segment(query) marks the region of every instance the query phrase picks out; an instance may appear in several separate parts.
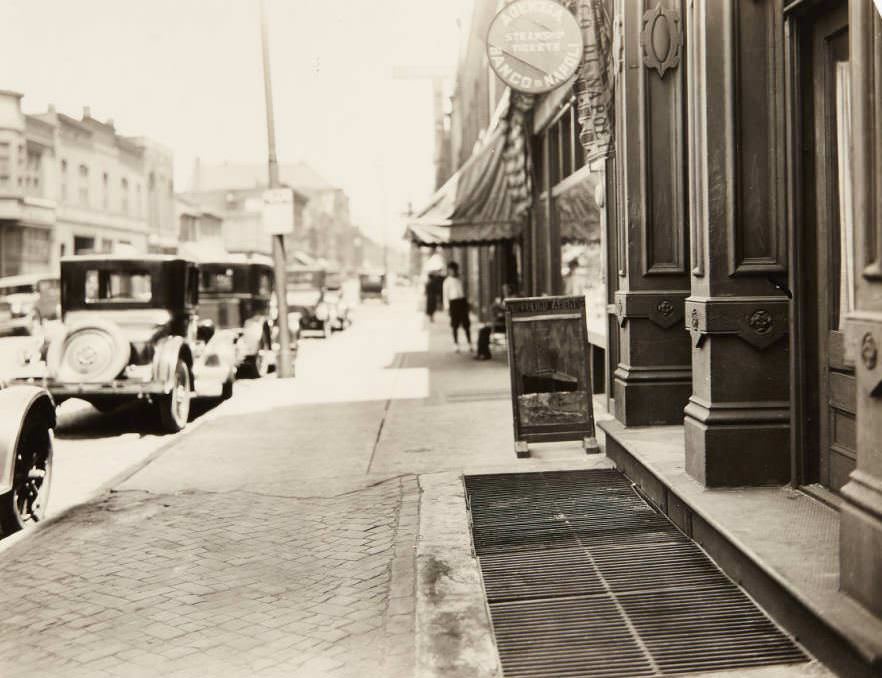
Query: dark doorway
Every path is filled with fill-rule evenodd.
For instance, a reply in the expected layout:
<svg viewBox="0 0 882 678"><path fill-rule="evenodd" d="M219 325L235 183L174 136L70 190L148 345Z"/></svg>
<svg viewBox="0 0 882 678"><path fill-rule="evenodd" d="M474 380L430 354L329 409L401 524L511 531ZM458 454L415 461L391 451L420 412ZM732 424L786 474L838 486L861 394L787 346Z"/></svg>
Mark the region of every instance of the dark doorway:
<svg viewBox="0 0 882 678"><path fill-rule="evenodd" d="M803 483L818 483L837 493L855 467L856 447L856 419L854 363L846 354L845 317L852 308L853 292L853 228L851 206L851 167L848 141L850 120L850 80L848 66L848 8L846 2L831 3L804 20L801 31L800 60L801 83L802 215L799 237L803 249L798 263L800 284L799 311L804 332L802 353L804 384L797 384L794 396L803 399Z"/></svg>

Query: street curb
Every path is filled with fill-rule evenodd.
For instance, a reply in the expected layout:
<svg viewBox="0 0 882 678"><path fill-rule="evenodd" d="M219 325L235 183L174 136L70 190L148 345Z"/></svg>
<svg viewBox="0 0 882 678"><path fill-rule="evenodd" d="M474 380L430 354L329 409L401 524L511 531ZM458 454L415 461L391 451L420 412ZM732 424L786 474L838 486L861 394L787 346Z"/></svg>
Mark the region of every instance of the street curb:
<svg viewBox="0 0 882 678"><path fill-rule="evenodd" d="M137 461L102 484L82 500L65 508L64 510L29 529L19 531L0 540L0 557L20 543L38 535L64 519L72 512L113 491L115 487L123 483L136 474L170 449L196 431L208 422L217 418L222 407L223 403L188 424L184 429L177 434L171 435L169 440L161 444L145 457Z"/></svg>
<svg viewBox="0 0 882 678"><path fill-rule="evenodd" d="M478 565L473 553L462 475L458 471L419 475L422 492L420 503L420 525L416 562L416 677L421 678L499 678L502 674Z"/></svg>

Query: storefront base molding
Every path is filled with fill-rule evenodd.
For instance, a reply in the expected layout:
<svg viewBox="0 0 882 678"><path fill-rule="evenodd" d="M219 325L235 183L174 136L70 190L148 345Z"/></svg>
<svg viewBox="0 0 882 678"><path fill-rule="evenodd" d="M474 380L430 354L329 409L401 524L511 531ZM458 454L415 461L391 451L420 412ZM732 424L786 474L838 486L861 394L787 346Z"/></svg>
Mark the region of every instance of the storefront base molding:
<svg viewBox="0 0 882 678"><path fill-rule="evenodd" d="M707 405L693 396L685 409L686 416L684 420L685 468L688 474L707 487L729 487L779 485L789 481L791 473L789 451L789 410L786 402L759 407L742 404Z"/></svg>
<svg viewBox="0 0 882 678"><path fill-rule="evenodd" d="M741 585L770 615L831 670L841 675L858 678L882 675L882 620L840 590L839 512L790 486L708 489L685 472L684 426L628 428L616 420L599 420L598 425L605 435L605 454L633 481L639 492L701 546L731 578Z"/></svg>
<svg viewBox="0 0 882 678"><path fill-rule="evenodd" d="M854 358L857 380L856 398L857 412L857 466L841 490L842 498L841 564L843 590L868 609L882 617L882 513L882 355L882 312L858 310L852 313L847 324L847 334Z"/></svg>
<svg viewBox="0 0 882 678"><path fill-rule="evenodd" d="M866 608L878 616L882 617L882 579L879 574L882 563L882 520L858 507L845 502L842 508L842 529L840 538L842 558L842 587L845 592Z"/></svg>
<svg viewBox="0 0 882 678"><path fill-rule="evenodd" d="M620 365L614 375L613 385L616 418L627 426L640 426L682 424L685 406L692 391L691 368L639 368Z"/></svg>

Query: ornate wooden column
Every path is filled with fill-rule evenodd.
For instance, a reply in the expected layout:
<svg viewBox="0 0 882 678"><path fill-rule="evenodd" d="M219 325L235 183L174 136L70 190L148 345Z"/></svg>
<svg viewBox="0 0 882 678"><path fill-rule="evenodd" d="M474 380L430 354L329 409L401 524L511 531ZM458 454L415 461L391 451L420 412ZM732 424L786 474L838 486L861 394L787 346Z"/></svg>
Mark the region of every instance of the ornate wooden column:
<svg viewBox="0 0 882 678"><path fill-rule="evenodd" d="M789 402L788 299L773 283L787 278L782 59L783 23L779 3L730 0L694 0L687 19L690 151L689 158L690 220L692 227L692 294L686 302L685 319L692 338L693 388L684 422L687 472L708 486L733 486L787 482L790 476L789 441Z"/></svg>
<svg viewBox="0 0 882 678"><path fill-rule="evenodd" d="M619 326L619 359L613 382L616 417L626 425L680 424L691 387L689 336L683 329L684 301L689 293L685 117L682 0L617 0L617 18L621 39L616 114L616 224L618 289L615 294L616 315Z"/></svg>
<svg viewBox="0 0 882 678"><path fill-rule="evenodd" d="M876 614L882 615L882 499L882 337L882 163L882 128L879 123L882 109L882 22L871 0L852 0L849 17L852 108L853 195L855 236L855 308L847 324L848 339L855 353L857 383L857 465L848 482L841 490L844 500L841 513L841 588Z"/></svg>

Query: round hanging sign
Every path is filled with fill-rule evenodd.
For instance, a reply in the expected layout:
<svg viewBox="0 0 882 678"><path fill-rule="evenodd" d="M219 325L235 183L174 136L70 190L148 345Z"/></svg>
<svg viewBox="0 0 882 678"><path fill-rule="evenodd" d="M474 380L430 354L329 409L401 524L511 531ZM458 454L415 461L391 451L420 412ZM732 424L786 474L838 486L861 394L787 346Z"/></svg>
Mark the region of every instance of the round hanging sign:
<svg viewBox="0 0 882 678"><path fill-rule="evenodd" d="M487 43L488 58L492 68L502 81L513 89L524 93L537 94L550 91L564 84L577 70L583 54L583 41L580 28L574 16L565 8L553 0L516 0L503 8L493 19L488 30Z"/></svg>

